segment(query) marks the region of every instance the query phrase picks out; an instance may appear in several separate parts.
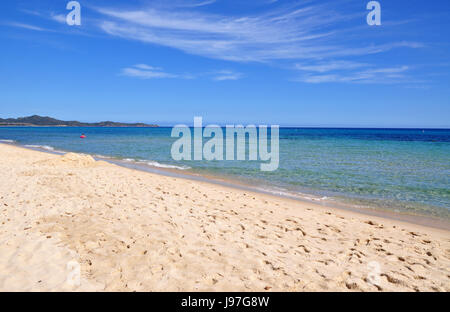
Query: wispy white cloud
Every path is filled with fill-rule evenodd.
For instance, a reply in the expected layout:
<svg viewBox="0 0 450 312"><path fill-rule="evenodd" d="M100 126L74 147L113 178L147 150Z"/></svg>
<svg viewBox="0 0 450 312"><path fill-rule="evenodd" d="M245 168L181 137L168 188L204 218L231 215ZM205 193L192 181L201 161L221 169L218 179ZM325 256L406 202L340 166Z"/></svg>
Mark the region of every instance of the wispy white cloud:
<svg viewBox="0 0 450 312"><path fill-rule="evenodd" d="M322 73L331 71L336 70L346 70L364 67L368 66L368 64L355 62L351 61L335 60L337 61L320 62L312 64L305 64L299 63L295 65L296 69L304 71L308 71Z"/></svg>
<svg viewBox="0 0 450 312"><path fill-rule="evenodd" d="M188 2L184 2L181 4L175 4L176 6L183 7L199 7L208 5L212 4L216 2L216 0L208 0L200 1L196 0L198 1Z"/></svg>
<svg viewBox="0 0 450 312"><path fill-rule="evenodd" d="M66 24L66 15L59 13L58 14L54 12L44 11L44 12L32 10L24 9L19 10L29 15L37 16L43 18L58 22L58 23L65 24Z"/></svg>
<svg viewBox="0 0 450 312"><path fill-rule="evenodd" d="M236 72L229 70L222 70L217 72L216 72L213 78L213 80L219 81L232 80L238 80L242 78L243 76L243 74L238 72Z"/></svg>
<svg viewBox="0 0 450 312"><path fill-rule="evenodd" d="M134 67L142 70L159 71L163 70L161 69L163 68L150 66L146 64L137 64L135 65L134 66Z"/></svg>
<svg viewBox="0 0 450 312"><path fill-rule="evenodd" d="M307 83L350 83L374 83L381 84L390 83L388 84L397 83L411 83L418 82L405 74L410 68L407 66L399 66L397 67L371 68L355 71L341 72L343 71L333 72L334 68L324 73L326 71L320 71L321 74L313 73L308 73L295 80Z"/></svg>
<svg viewBox="0 0 450 312"><path fill-rule="evenodd" d="M62 14L58 14L52 13L50 15L51 19L57 22L62 23L66 23L66 16Z"/></svg>
<svg viewBox="0 0 450 312"><path fill-rule="evenodd" d="M38 11L26 9L20 9L21 12L31 15L38 16L42 16L42 13Z"/></svg>
<svg viewBox="0 0 450 312"><path fill-rule="evenodd" d="M397 42L361 47L357 46L341 45L339 39L339 23L344 23L355 18L355 15L348 15L340 13L324 5L309 5L307 6L285 9L276 9L264 14L249 16L238 16L234 17L203 13L193 10L164 10L153 8L127 10L111 8L94 8L105 17L99 23L100 29L110 35L175 48L191 54L226 60L239 61L265 61L281 59L315 59L329 57L364 55L384 52L394 48L402 47L417 48L421 44L408 42Z"/></svg>
<svg viewBox="0 0 450 312"><path fill-rule="evenodd" d="M121 75L135 78L144 79L155 79L168 78L187 79L204 78L211 79L217 81L233 80L237 80L243 78L244 76L242 73L231 70L221 70L209 72L191 73L185 73L181 74L175 73L170 73L165 71L160 67L151 66L146 64L137 64L132 66L121 69Z"/></svg>
<svg viewBox="0 0 450 312"><path fill-rule="evenodd" d="M403 81L408 79L406 72L410 69L406 66L377 68L370 64L354 61L357 57L383 53L398 48L414 49L423 47L422 43L406 41L390 41L376 40L377 44L364 40L347 40L349 31L362 36L362 26L350 27L356 18L361 19L361 12L349 14L340 9L339 5L346 1L321 2L303 1L289 6L276 4L270 5L270 11L251 15L232 16L208 13L196 7L212 4L217 0L190 1L152 2L154 6L142 8L88 7L100 14L91 20L91 25L96 25L98 30L112 36L129 40L135 40L151 44L174 48L189 54L222 60L244 62L262 62L291 61L296 65L289 67L300 73L298 80L309 83L334 82L376 82ZM206 75L210 79L219 81L241 79L244 74L228 70L224 70L206 74L175 74L166 72L160 68L142 64L122 69L122 75L144 79L161 78L181 78L190 79ZM65 15L47 12L47 17L60 23L65 23ZM37 31L41 28L29 24ZM27 14L37 14L35 11ZM278 2L267 0L272 3Z"/></svg>
<svg viewBox="0 0 450 312"><path fill-rule="evenodd" d="M138 64L131 67L123 68L121 74L125 76L133 77L143 79L147 79L168 78L176 78L180 76L173 74L172 74L165 72L160 68L153 67L145 64Z"/></svg>
<svg viewBox="0 0 450 312"><path fill-rule="evenodd" d="M52 31L44 28L29 24L14 22L9 22L11 23L6 23L6 25L14 27L26 29L36 31Z"/></svg>
<svg viewBox="0 0 450 312"><path fill-rule="evenodd" d="M409 68L409 66L401 66L399 67L381 68L371 69L366 71L366 73L374 74L378 74L379 73L391 75L401 73L407 71Z"/></svg>
<svg viewBox="0 0 450 312"><path fill-rule="evenodd" d="M311 83L327 83L331 82L362 83L387 83L412 82L411 78L405 73L412 68L405 65L401 66L387 67L377 67L373 64L342 60L333 60L329 61L324 61L304 63L297 63L294 68L299 71L301 75L297 80L302 82Z"/></svg>

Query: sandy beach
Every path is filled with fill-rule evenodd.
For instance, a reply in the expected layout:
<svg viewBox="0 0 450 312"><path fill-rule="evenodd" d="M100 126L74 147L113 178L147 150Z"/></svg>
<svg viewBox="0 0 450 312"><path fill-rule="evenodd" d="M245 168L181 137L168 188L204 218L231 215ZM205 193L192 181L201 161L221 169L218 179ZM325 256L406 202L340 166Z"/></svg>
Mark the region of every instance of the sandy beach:
<svg viewBox="0 0 450 312"><path fill-rule="evenodd" d="M94 159L87 155L69 154L62 156L30 150L7 144L0 145L0 291L450 291L450 232L363 214L202 182L164 176L125 168ZM67 282L78 262L82 279L76 284Z"/></svg>

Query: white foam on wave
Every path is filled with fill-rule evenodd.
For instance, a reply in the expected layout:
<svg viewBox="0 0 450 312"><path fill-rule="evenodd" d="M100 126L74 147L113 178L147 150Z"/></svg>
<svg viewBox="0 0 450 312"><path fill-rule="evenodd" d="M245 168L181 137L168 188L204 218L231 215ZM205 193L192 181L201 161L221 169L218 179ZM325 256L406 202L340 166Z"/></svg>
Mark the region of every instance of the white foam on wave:
<svg viewBox="0 0 450 312"><path fill-rule="evenodd" d="M56 149L51 146L45 145L24 145L24 147L37 149L39 150L43 150L56 153L59 154L66 154L67 152L68 151L60 150Z"/></svg>
<svg viewBox="0 0 450 312"><path fill-rule="evenodd" d="M288 197L301 199L311 201L324 201L329 199L327 196L317 197L312 196L308 194L306 194L295 192L290 192L281 188L277 187L258 187L260 188L255 188L258 190L280 196L284 196Z"/></svg>
<svg viewBox="0 0 450 312"><path fill-rule="evenodd" d="M17 142L15 140L5 139L0 139L0 142L5 143L12 143Z"/></svg>
<svg viewBox="0 0 450 312"><path fill-rule="evenodd" d="M45 145L25 145L25 147L34 148L42 149L51 151L55 151L55 149L53 147Z"/></svg>
<svg viewBox="0 0 450 312"><path fill-rule="evenodd" d="M178 166L174 165L162 164L158 162L154 161L145 161L146 164L150 166L161 168L171 169L186 170L191 169L191 167L185 166Z"/></svg>
<svg viewBox="0 0 450 312"><path fill-rule="evenodd" d="M136 159L130 158L125 158L121 161L135 163L139 164L143 164L154 167L168 169L187 170L192 168L191 167L185 166L181 166L165 164L160 163L155 161L143 160Z"/></svg>
<svg viewBox="0 0 450 312"><path fill-rule="evenodd" d="M92 154L94 155L90 155L96 158L105 159L113 159L115 158L99 154Z"/></svg>
<svg viewBox="0 0 450 312"><path fill-rule="evenodd" d="M315 197L304 196L302 197L308 200L316 201L320 201L327 200L328 198L327 196L319 197L321 198Z"/></svg>

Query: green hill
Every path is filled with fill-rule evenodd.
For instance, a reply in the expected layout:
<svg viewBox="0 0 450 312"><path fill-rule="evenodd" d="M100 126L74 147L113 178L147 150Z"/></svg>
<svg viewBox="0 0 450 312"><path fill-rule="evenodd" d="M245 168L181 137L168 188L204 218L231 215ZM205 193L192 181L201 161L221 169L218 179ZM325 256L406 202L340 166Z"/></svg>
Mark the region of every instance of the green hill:
<svg viewBox="0 0 450 312"><path fill-rule="evenodd" d="M64 121L56 119L49 117L44 117L36 115L32 115L34 116L15 118L10 118L4 119L0 118L0 126L56 126L79 127L158 127L158 125L141 123L122 123L118 122L106 121L95 123L85 123L77 121Z"/></svg>

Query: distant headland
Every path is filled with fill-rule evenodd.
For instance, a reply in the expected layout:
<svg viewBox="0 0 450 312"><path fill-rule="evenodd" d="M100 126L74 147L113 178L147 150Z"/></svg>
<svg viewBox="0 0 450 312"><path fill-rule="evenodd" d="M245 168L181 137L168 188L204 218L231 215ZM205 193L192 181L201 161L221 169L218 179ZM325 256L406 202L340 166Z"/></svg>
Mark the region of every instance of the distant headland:
<svg viewBox="0 0 450 312"><path fill-rule="evenodd" d="M70 127L160 127L156 124L134 123L126 123L107 121L100 122L94 123L87 123L76 121L64 121L56 119L49 117L44 117L36 115L26 117L12 118L4 119L0 118L0 126L37 126Z"/></svg>

